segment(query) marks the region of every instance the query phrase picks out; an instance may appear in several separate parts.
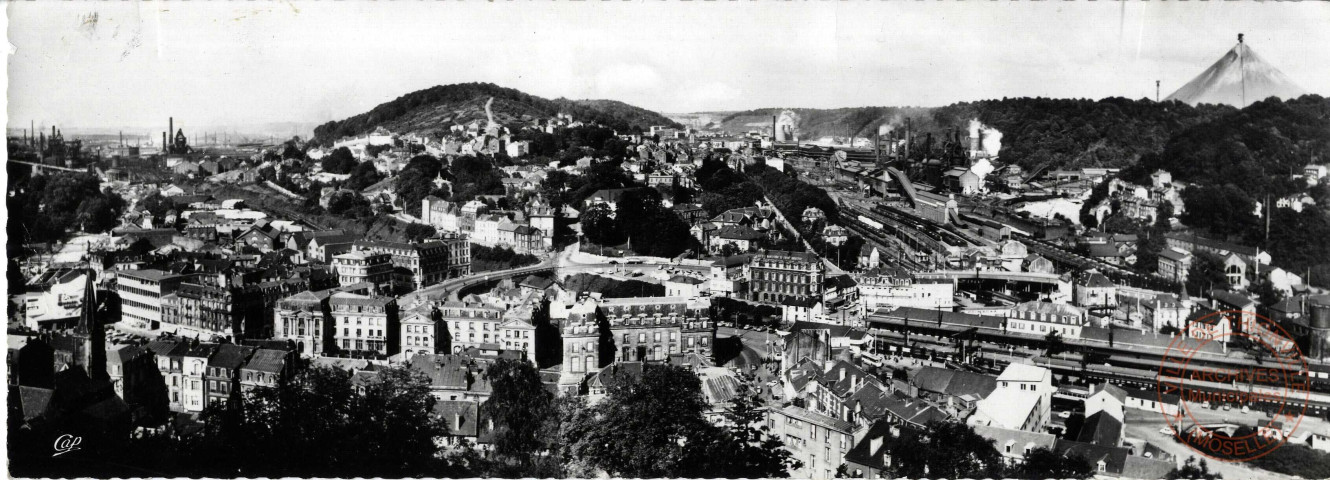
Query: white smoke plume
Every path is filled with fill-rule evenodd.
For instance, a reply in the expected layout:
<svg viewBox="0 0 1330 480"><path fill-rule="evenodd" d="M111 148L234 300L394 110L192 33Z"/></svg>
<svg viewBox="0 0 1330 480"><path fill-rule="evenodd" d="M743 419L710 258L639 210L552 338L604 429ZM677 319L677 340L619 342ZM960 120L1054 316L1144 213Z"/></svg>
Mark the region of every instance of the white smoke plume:
<svg viewBox="0 0 1330 480"><path fill-rule="evenodd" d="M800 119L799 115L795 112L791 110L784 110L779 115L776 126L779 131L772 134L782 140L791 140L798 135L798 127Z"/></svg>
<svg viewBox="0 0 1330 480"><path fill-rule="evenodd" d="M998 157L1001 145L1002 132L990 127L985 127L982 147L987 154L991 157L994 158Z"/></svg>
<svg viewBox="0 0 1330 480"><path fill-rule="evenodd" d="M988 157L997 157L999 153L1001 146L1002 133L994 128L985 125L976 119L972 119L969 125L970 138L978 138L982 130L982 144L980 147Z"/></svg>
<svg viewBox="0 0 1330 480"><path fill-rule="evenodd" d="M884 124L879 126L877 135L885 137L889 135L893 129L893 126L889 124Z"/></svg>
<svg viewBox="0 0 1330 480"><path fill-rule="evenodd" d="M970 171L976 174L982 182L987 175L993 172L995 168L993 166L987 159L979 159L970 167Z"/></svg>

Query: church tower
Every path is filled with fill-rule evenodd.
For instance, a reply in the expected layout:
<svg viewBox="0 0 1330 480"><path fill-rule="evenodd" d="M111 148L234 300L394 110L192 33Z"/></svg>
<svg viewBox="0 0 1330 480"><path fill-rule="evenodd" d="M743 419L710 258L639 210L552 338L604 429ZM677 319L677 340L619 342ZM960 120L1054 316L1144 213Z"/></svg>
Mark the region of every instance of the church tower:
<svg viewBox="0 0 1330 480"><path fill-rule="evenodd" d="M95 283L96 273L89 268L86 272L86 281L81 315L72 335L78 340L73 360L74 366L82 368L92 380L109 380L105 346L105 320L102 316L108 313L106 307L111 303L104 300L99 302L96 293Z"/></svg>

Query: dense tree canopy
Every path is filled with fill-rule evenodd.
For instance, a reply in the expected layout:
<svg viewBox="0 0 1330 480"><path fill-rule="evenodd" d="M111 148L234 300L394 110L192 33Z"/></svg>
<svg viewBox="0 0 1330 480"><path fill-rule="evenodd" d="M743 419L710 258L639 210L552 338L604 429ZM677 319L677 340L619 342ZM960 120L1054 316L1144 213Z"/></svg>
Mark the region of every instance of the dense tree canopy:
<svg viewBox="0 0 1330 480"><path fill-rule="evenodd" d="M352 169L356 166L357 162L351 151L346 147L341 147L334 150L321 159L321 166L325 172L336 174L343 174L350 173Z"/></svg>

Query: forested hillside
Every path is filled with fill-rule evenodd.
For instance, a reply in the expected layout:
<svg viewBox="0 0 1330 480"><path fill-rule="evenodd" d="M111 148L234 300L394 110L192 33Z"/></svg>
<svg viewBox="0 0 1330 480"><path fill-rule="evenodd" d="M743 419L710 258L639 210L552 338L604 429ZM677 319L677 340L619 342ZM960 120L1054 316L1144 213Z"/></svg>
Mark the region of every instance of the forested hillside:
<svg viewBox="0 0 1330 480"><path fill-rule="evenodd" d="M392 101L377 106L368 112L339 121L328 122L315 128L315 142L329 145L338 138L365 134L381 126L395 133L404 134L409 133L428 134L445 131L452 125L487 119L485 105L491 97L495 100L491 106L496 122L508 126L552 117L560 113L571 114L576 121L600 123L619 131L632 131L645 130L654 125L681 126L657 113L612 100L592 100L546 99L488 83L467 83L433 87L409 93Z"/></svg>

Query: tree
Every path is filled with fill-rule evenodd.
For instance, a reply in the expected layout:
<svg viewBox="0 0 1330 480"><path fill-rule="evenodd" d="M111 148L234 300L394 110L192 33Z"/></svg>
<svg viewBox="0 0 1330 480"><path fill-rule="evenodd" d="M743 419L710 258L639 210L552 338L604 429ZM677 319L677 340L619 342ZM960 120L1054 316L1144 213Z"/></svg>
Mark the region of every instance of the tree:
<svg viewBox="0 0 1330 480"><path fill-rule="evenodd" d="M554 395L546 389L534 365L526 361L499 359L485 373L492 386L491 398L481 406L483 414L494 421L492 465L487 476L551 477L560 475L562 470L557 458L549 455L557 450L557 445L560 416Z"/></svg>
<svg viewBox="0 0 1330 480"><path fill-rule="evenodd" d="M350 169L350 175L342 186L349 189L360 191L381 181L385 178L377 169L372 162L363 162L356 165Z"/></svg>
<svg viewBox="0 0 1330 480"><path fill-rule="evenodd" d="M341 191L333 194L328 203L327 212L336 215L340 215L352 218L361 218L373 216L372 207L369 201L359 194L352 192Z"/></svg>
<svg viewBox="0 0 1330 480"><path fill-rule="evenodd" d="M721 434L713 436L709 451L695 462L691 462L691 469L686 476L696 477L743 478L788 478L790 470L800 468L802 463L794 458L779 438L771 433L764 419L764 410L758 392L750 387L755 379L746 376L740 379L734 398L723 415L726 425Z"/></svg>
<svg viewBox="0 0 1330 480"><path fill-rule="evenodd" d="M425 239L434 237L436 234L436 229L432 226L424 224L412 223L406 226L404 230L404 235L409 242L417 242Z"/></svg>
<svg viewBox="0 0 1330 480"><path fill-rule="evenodd" d="M1045 344L1046 356L1052 357L1067 351L1067 347L1062 339L1060 332L1056 330L1052 330L1046 335L1044 340Z"/></svg>
<svg viewBox="0 0 1330 480"><path fill-rule="evenodd" d="M117 204L120 197L116 196L114 200L101 195L91 197L80 203L76 213L76 220L82 231L93 233L100 233L108 231L115 227L121 212Z"/></svg>
<svg viewBox="0 0 1330 480"><path fill-rule="evenodd" d="M158 191L154 191L138 202L138 206L149 211L153 215L154 219L163 219L169 211L173 209L173 205L170 200L163 196Z"/></svg>
<svg viewBox="0 0 1330 480"><path fill-rule="evenodd" d="M1197 253L1193 255L1193 259L1186 281L1186 288L1190 294L1199 295L1214 288L1224 288L1228 283L1222 259L1206 253Z"/></svg>
<svg viewBox="0 0 1330 480"><path fill-rule="evenodd" d="M693 373L681 367L665 364L642 364L640 378L636 378L625 368L609 371L601 380L607 382L608 395L601 403L575 413L560 434L566 444L565 458L576 459L585 464L578 468L570 468L570 475L589 476L577 471L589 468L603 471L613 477L644 478L689 476L690 466L685 461L702 459L706 453L712 453L710 435L718 431L702 415L707 405L702 395L700 381Z"/></svg>
<svg viewBox="0 0 1330 480"><path fill-rule="evenodd" d="M583 234L591 242L602 245L611 244L617 244L621 236L611 210L607 204L600 203L594 205L582 212L580 220Z"/></svg>
<svg viewBox="0 0 1330 480"><path fill-rule="evenodd" d="M890 455L894 460L892 477L900 476L915 478L1000 478L1004 476L1005 462L991 441L975 433L971 427L959 422L933 421L927 425L926 431L919 435L910 437L896 443L890 449Z"/></svg>
<svg viewBox="0 0 1330 480"><path fill-rule="evenodd" d="M1025 462L1014 472L1009 472L1010 476L1031 479L1059 478L1064 479L1087 479L1094 476L1094 470L1086 459L1079 455L1066 456L1058 453L1047 447L1038 447L1025 454Z"/></svg>
<svg viewBox="0 0 1330 480"><path fill-rule="evenodd" d="M334 150L321 159L321 165L324 171L333 174L347 174L357 165L357 161L351 151L346 147L341 147Z"/></svg>
<svg viewBox="0 0 1330 480"><path fill-rule="evenodd" d="M1182 467L1177 467L1168 473L1166 477L1168 480L1189 479L1220 480L1224 477L1216 472L1210 472L1205 458L1198 461L1194 456L1189 456Z"/></svg>
<svg viewBox="0 0 1330 480"><path fill-rule="evenodd" d="M847 464L841 463L837 468L835 474L835 478L863 478L863 474L861 472L857 472L853 474L849 473Z"/></svg>
<svg viewBox="0 0 1330 480"><path fill-rule="evenodd" d="M435 400L423 374L399 367L382 368L365 386L363 395L353 390L349 372L316 366L301 372L294 378L274 388L262 388L207 409L203 415L204 429L196 438L185 441L182 464L194 475L268 477L301 476L378 476L399 477L447 473L447 465L436 459L435 440L448 434L446 425L433 412Z"/></svg>

